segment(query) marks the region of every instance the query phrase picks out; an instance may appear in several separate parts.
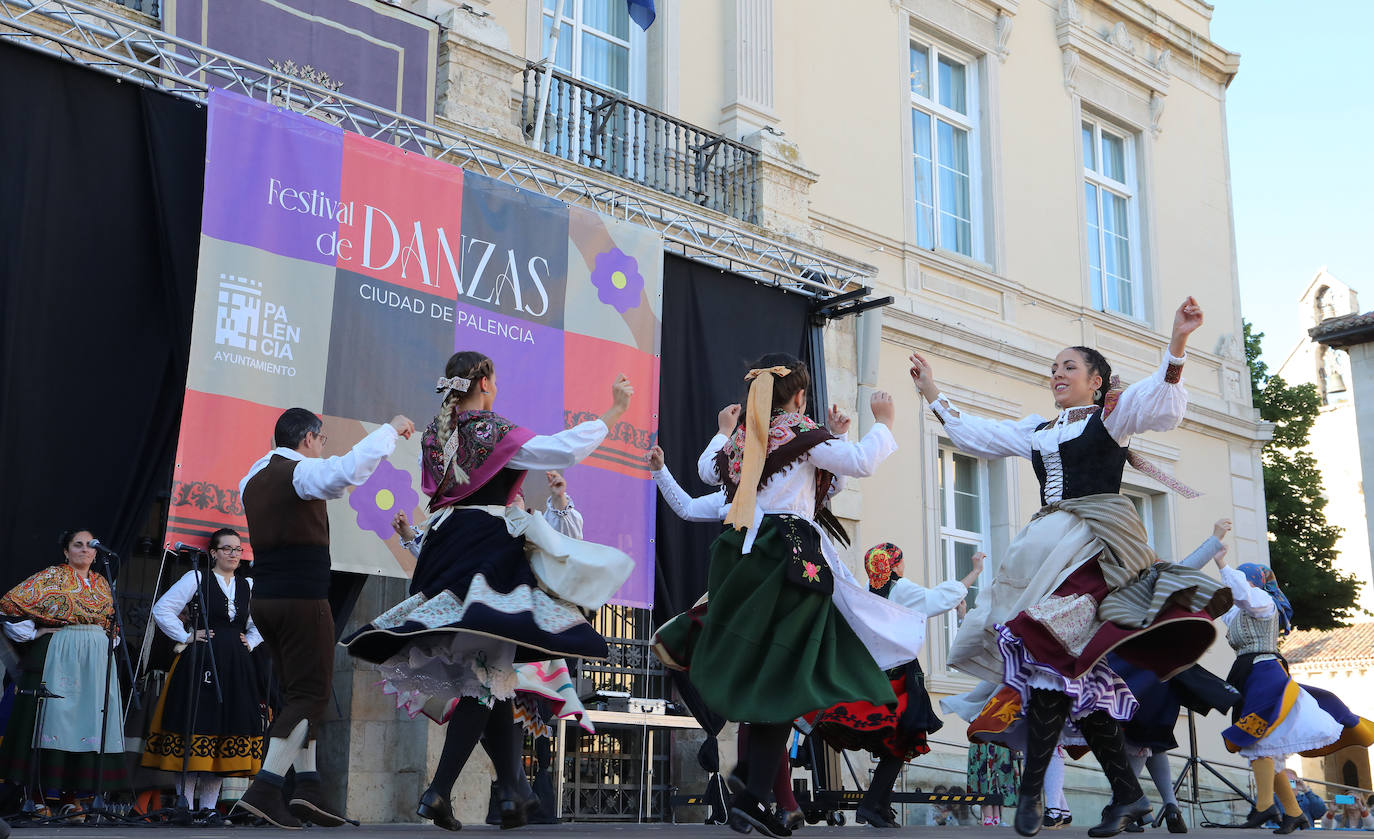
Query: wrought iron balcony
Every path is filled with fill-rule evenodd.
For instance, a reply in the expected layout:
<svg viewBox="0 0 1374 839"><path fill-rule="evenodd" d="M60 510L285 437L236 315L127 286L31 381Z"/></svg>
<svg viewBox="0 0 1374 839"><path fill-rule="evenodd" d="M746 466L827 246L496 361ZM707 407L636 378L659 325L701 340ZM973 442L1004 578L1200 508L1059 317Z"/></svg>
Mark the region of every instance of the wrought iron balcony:
<svg viewBox="0 0 1374 839"><path fill-rule="evenodd" d="M759 161L759 151L633 101L619 93L587 83L555 70L552 75L545 112L542 150L575 163L609 173L748 222L756 222ZM537 120L539 89L545 69L529 62L523 74L521 117L526 137L533 138Z"/></svg>

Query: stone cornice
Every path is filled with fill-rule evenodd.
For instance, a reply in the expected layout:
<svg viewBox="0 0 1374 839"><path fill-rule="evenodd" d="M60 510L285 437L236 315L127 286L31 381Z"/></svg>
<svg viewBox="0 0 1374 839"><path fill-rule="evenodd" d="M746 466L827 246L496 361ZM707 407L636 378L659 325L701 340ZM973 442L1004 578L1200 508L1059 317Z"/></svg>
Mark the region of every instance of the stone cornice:
<svg viewBox="0 0 1374 839"><path fill-rule="evenodd" d="M1117 13L1122 20L1144 31L1150 41L1159 40L1158 53L1169 52L1173 60L1195 59L1208 74L1224 86L1228 85L1239 70L1240 55L1227 50L1200 33L1194 31L1158 11L1145 0L1096 0L1096 6ZM1194 0L1184 0L1199 7L1199 13L1211 17L1212 6ZM1061 8L1062 0L1041 0L1045 4L1057 9Z"/></svg>
<svg viewBox="0 0 1374 839"><path fill-rule="evenodd" d="M1080 55L1115 73L1124 79L1160 94L1167 92L1169 81L1169 54L1167 50L1160 50L1150 57L1146 57L1150 51L1149 45L1139 43L1131 36L1125 23L1119 20L1108 31L1099 31L1087 24L1075 0L1063 0L1057 10L1056 36L1060 47L1066 53L1064 61L1064 81L1066 86L1073 90L1079 65L1075 55Z"/></svg>

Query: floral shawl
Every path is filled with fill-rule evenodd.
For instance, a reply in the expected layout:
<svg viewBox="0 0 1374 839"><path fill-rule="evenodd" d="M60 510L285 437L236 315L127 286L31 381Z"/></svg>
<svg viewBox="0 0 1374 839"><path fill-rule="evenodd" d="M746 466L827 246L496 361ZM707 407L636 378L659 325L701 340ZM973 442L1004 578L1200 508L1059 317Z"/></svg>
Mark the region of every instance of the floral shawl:
<svg viewBox="0 0 1374 839"><path fill-rule="evenodd" d="M429 424L421 439L422 490L431 497L430 510L462 500L489 482L535 434L490 411L465 411L457 413L451 437L457 441L452 461L446 464L444 446L438 443L437 418Z"/></svg>
<svg viewBox="0 0 1374 839"><path fill-rule="evenodd" d="M0 598L0 613L18 619L32 619L39 627L58 627L81 624L99 625L109 630L113 623L113 603L110 588L103 576L92 571L89 576L90 584L86 585L69 565L63 563L42 570L22 582Z"/></svg>
<svg viewBox="0 0 1374 839"><path fill-rule="evenodd" d="M803 413L775 411L772 416L768 436L768 446L759 483L761 489L770 479L798 461L812 448L835 438L828 430ZM745 445L745 430L742 422L716 456L718 471L724 485L727 500L732 502L738 490ZM817 469L817 481L815 505L817 522L834 538L848 546L849 540L841 525L828 508L829 495L836 476L825 470Z"/></svg>

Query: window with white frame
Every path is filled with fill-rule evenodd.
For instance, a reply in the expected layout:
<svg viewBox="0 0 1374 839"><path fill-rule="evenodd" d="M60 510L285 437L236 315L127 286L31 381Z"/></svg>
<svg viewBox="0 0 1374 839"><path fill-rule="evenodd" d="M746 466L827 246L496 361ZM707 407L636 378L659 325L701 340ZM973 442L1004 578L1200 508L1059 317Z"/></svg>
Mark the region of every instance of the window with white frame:
<svg viewBox="0 0 1374 839"><path fill-rule="evenodd" d="M919 247L944 250L983 259L981 212L978 62L932 42L912 40L909 46L911 110L914 178L915 240Z"/></svg>
<svg viewBox="0 0 1374 839"><path fill-rule="evenodd" d="M987 462L942 445L939 450L940 528L941 558L943 565L942 580L960 580L971 572L973 554L988 551L989 518L988 467ZM966 600L969 609L973 608L981 588L981 580L970 587ZM956 612L952 611L948 613L948 637L952 641L959 623Z"/></svg>
<svg viewBox="0 0 1374 839"><path fill-rule="evenodd" d="M1123 490L1123 494L1131 501L1145 528L1147 539L1147 543L1152 549L1156 547L1155 528L1155 513L1154 508L1155 498L1149 494L1127 490Z"/></svg>
<svg viewBox="0 0 1374 839"><path fill-rule="evenodd" d="M1167 494L1134 486L1123 486L1121 492L1133 505L1143 524L1147 538L1147 543L1162 561L1174 561Z"/></svg>
<svg viewBox="0 0 1374 839"><path fill-rule="evenodd" d="M644 45L642 32L629 18L627 4L621 0L564 0L563 21L555 61L556 67L587 82L619 92L639 101L643 99L644 73ZM552 26L556 0L543 0L541 55L545 55Z"/></svg>
<svg viewBox="0 0 1374 839"><path fill-rule="evenodd" d="M1093 118L1083 120L1081 128L1089 273L1093 307L1101 310L1110 311L1138 319L1144 317L1141 247L1138 225L1138 189L1134 135Z"/></svg>

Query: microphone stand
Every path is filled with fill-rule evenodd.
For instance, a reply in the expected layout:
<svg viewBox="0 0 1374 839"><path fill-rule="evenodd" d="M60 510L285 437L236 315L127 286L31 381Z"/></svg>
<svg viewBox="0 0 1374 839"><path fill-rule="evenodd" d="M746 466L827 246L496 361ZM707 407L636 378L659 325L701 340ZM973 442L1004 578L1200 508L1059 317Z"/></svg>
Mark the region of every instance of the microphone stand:
<svg viewBox="0 0 1374 839"><path fill-rule="evenodd" d="M196 582L195 597L191 611L191 635L189 649L182 653L190 652L191 669L189 674L191 693L187 711L184 733L181 778L183 791L191 791L188 782L190 757L201 692L202 668L201 664L202 642L197 641L196 633L203 630L205 634L204 649L208 654L211 676L217 702L223 704L223 699L213 645L210 639L209 613L205 595L206 575L200 571L200 560L206 553L192 548L189 552L192 562L192 571ZM192 811L191 802L179 793L176 803L177 812L184 814L188 821Z"/></svg>

